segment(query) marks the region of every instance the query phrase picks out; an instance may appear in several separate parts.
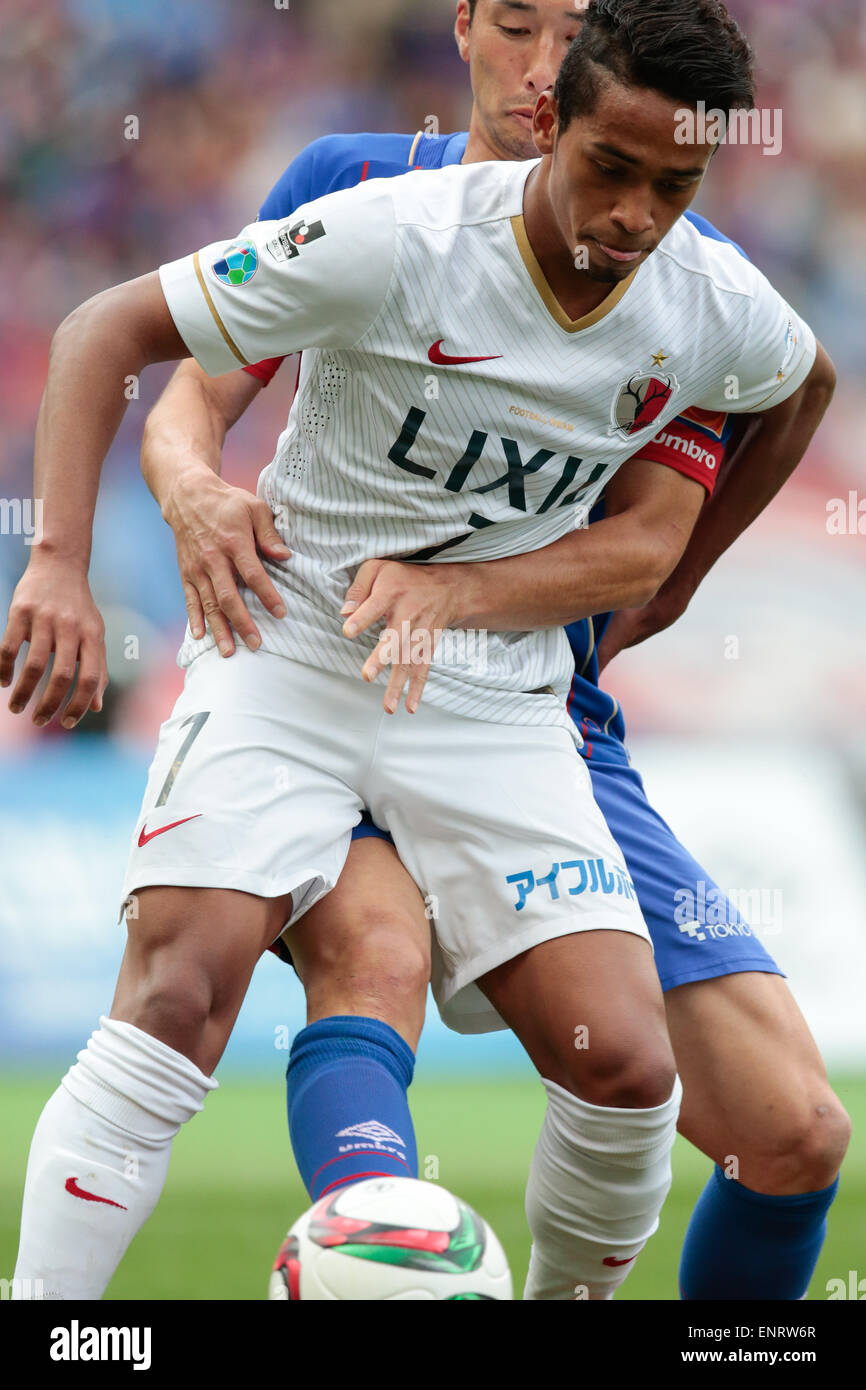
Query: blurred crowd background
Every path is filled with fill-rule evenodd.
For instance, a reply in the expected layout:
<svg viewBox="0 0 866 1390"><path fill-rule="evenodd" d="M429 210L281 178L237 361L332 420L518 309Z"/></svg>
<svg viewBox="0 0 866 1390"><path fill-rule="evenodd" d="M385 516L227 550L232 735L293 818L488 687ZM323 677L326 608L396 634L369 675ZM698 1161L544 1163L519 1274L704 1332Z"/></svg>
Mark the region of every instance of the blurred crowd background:
<svg viewBox="0 0 866 1390"><path fill-rule="evenodd" d="M838 367L839 394L806 459L771 510L715 569L684 619L673 630L614 663L607 683L622 699L631 736L652 769L657 798L690 844L743 883L786 887L786 936L807 988L821 981L813 1010L845 1056L864 1040L859 1008L844 1026L849 950L861 961L866 743L866 542L855 526L861 498L866 535L866 236L866 12L858 0L730 0L757 50L760 105L783 111L783 144L777 157L750 146L722 150L694 206L740 243L814 328ZM332 131L418 129L435 116L442 132L465 128L470 107L468 71L456 55L452 0L207 0L0 0L0 498L30 497L34 426L54 328L82 299L246 225L286 165L312 139ZM174 659L185 619L172 538L140 477L138 453L143 421L169 372L149 371L106 464L93 550L92 587L107 622L112 698L72 739L54 726L41 732L0 705L0 858L4 882L6 1024L0 1024L0 1047L12 1047L37 999L48 1009L47 982L23 986L35 916L50 953L82 933L95 944L105 934L154 734L181 683ZM284 424L293 376L285 367L229 437L225 475L253 489ZM28 552L21 537L1 535L0 609L4 615ZM71 996L59 969L50 1003L54 1018L87 1013L105 983ZM830 522L836 499L854 521L841 535ZM127 636L138 636L137 659L128 659ZM70 841L69 804L80 839Z"/></svg>

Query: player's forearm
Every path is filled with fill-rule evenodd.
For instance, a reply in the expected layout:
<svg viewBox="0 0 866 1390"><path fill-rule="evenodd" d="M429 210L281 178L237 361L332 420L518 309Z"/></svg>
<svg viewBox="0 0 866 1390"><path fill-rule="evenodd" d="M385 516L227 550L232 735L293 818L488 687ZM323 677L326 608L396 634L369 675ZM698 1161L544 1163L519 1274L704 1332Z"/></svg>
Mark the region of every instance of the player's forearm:
<svg viewBox="0 0 866 1390"><path fill-rule="evenodd" d="M677 592L687 602L715 563L771 502L802 460L832 398L835 382L832 366L824 354L824 360L792 402L790 411L784 407L755 416L737 451L720 477L716 490L703 508L682 558L664 585L664 592Z"/></svg>
<svg viewBox="0 0 866 1390"><path fill-rule="evenodd" d="M123 328L106 296L100 296L69 316L59 327L52 340L49 371L37 422L34 457L34 490L43 505L43 539L30 558L54 556L86 573L89 566L94 512L102 465L127 407L126 378L139 375L147 360L144 348L131 340L118 352L118 340Z"/></svg>
<svg viewBox="0 0 866 1390"><path fill-rule="evenodd" d="M177 371L148 417L143 433L141 452L141 471L150 491L165 514L173 490L181 474L209 472L220 475L226 429L222 417L217 414L199 382L186 376L183 364Z"/></svg>
<svg viewBox="0 0 866 1390"><path fill-rule="evenodd" d="M687 532L680 532L674 522L663 535L648 529L644 523L624 514L594 523L588 529L575 532L538 551L494 561L454 566L459 620L454 626L502 631L522 631L563 625L611 609L638 606L649 602L675 566L685 544Z"/></svg>
<svg viewBox="0 0 866 1390"><path fill-rule="evenodd" d="M142 474L166 518L170 514L176 489L208 482L208 474L220 475L223 449L227 433L260 389L260 382L245 372L235 372L215 380L207 377L195 361L188 360L180 365L146 421L142 440L141 461Z"/></svg>

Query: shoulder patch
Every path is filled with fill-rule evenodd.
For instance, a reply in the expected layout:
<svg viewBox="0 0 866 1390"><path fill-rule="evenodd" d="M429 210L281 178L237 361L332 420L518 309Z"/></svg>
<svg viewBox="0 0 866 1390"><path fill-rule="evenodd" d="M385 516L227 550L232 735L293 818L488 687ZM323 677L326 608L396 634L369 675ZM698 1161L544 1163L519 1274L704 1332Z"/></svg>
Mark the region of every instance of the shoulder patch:
<svg viewBox="0 0 866 1390"><path fill-rule="evenodd" d="M309 223L302 219L289 228L283 228L276 237L266 243L267 250L275 261L283 262L296 258L300 253L300 248L325 236L326 232L321 220Z"/></svg>

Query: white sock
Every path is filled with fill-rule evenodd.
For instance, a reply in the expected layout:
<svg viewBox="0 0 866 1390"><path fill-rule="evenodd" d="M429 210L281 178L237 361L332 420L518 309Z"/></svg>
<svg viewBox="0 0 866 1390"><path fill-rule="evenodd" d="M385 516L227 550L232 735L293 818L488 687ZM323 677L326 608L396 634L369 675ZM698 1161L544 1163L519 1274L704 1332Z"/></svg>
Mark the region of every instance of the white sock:
<svg viewBox="0 0 866 1390"><path fill-rule="evenodd" d="M129 1244L154 1209L165 1181L173 1138L183 1122L202 1109L206 1093L218 1085L184 1056L130 1024L105 1018L44 1108L32 1140L25 1184L20 1245L12 1297L99 1300Z"/></svg>
<svg viewBox="0 0 866 1390"><path fill-rule="evenodd" d="M524 1300L608 1299L625 1279L642 1247L657 1228L660 1212L671 1183L670 1153L674 1142L682 1090L678 1077L670 1099L653 1109L624 1109L590 1105L551 1081L544 1080L549 1105L532 1162L526 1196L526 1211L533 1242Z"/></svg>

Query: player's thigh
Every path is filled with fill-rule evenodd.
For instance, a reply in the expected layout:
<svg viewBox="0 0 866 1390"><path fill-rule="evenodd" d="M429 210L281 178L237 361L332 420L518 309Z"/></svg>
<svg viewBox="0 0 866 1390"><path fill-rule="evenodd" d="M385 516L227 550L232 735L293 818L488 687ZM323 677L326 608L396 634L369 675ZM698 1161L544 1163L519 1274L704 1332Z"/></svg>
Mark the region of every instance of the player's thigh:
<svg viewBox="0 0 866 1390"><path fill-rule="evenodd" d="M307 1023L336 1014L358 1015L378 1018L396 1028L414 1050L423 1025L427 988L430 976L431 928L424 899L398 857L390 839L370 836L354 839L336 887L305 914L282 936L307 994Z"/></svg>
<svg viewBox="0 0 866 1390"><path fill-rule="evenodd" d="M588 764L593 794L622 853L654 946L656 967L664 990L695 981L735 972L781 972L757 934L649 802L639 774L630 766L623 744L609 735L595 738Z"/></svg>
<svg viewBox="0 0 866 1390"><path fill-rule="evenodd" d="M668 1025L684 1089L679 1128L691 1142L753 1190L780 1194L820 1189L832 1181L845 1152L849 1131L848 1118L828 1082L823 1062L805 1021L783 978L775 974L749 971L679 986L665 993Z"/></svg>
<svg viewBox="0 0 866 1390"><path fill-rule="evenodd" d="M352 682L336 673L316 670L281 656L239 648L229 661L208 649L188 669L184 689L169 719L162 725L140 812L131 841L124 886L126 899L146 887L174 886L233 890L270 900L290 895L298 916L337 881L362 804L352 787L363 761L364 738L375 729L378 713L371 699L361 700L354 711Z"/></svg>
<svg viewBox="0 0 866 1390"><path fill-rule="evenodd" d="M222 1052L244 998L255 965L291 912L291 898L267 899L232 890L180 887L147 887L136 895L127 914L128 936L110 1016L135 1025L191 1058L204 1070L211 1070Z"/></svg>
<svg viewBox="0 0 866 1390"><path fill-rule="evenodd" d="M667 1033L663 1000L648 943L630 933L615 931L587 931L547 941L497 967L479 980L480 988L521 1041L540 1074L592 1103L645 1108L661 1104L670 1096L676 1069Z"/></svg>
<svg viewBox="0 0 866 1390"><path fill-rule="evenodd" d="M370 804L377 821L392 832L401 859L425 895L433 922L432 985L444 1021L458 1032L474 1033L503 1027L503 1020L477 985L478 979L544 942L586 931L636 935L649 964L648 934L618 849L593 799L588 774L567 730L545 725L512 726L456 716L423 704L416 715L392 721L380 738L378 766ZM572 1031L584 1019L571 1018Z"/></svg>

